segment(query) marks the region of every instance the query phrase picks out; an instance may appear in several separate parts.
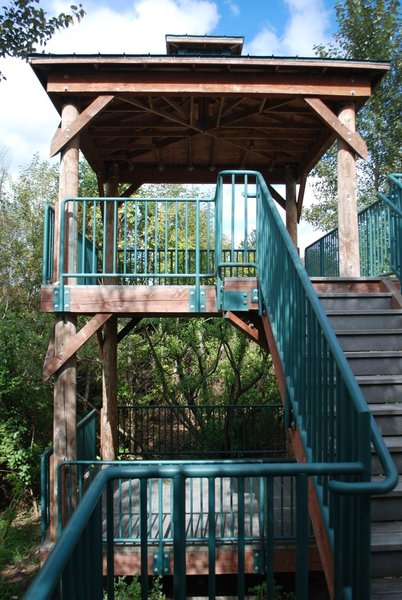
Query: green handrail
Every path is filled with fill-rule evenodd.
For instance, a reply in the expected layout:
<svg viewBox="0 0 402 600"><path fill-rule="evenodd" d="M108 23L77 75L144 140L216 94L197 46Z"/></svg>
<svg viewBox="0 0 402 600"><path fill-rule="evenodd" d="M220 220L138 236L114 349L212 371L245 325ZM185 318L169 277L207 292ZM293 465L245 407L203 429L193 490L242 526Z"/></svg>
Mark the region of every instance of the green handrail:
<svg viewBox="0 0 402 600"><path fill-rule="evenodd" d="M327 478L316 478L314 482L329 540L333 545L335 564L335 574L345 586L351 585L358 597L368 597L369 584L367 576L362 574L370 571L369 537L370 533L370 494L384 493L393 489L398 481L397 470L374 424L369 410L336 337L262 177L258 172L245 171L236 173L237 186L241 175L250 185L250 179L255 178L257 201L257 239L256 250L259 287L262 299L262 308L268 315L285 376L287 412L290 416L288 424L298 429L308 463L357 461L362 465L363 473L356 481L329 482ZM335 527L355 529L356 538L353 547L336 548L333 533ZM371 459L371 440L378 450L385 477L381 482L370 481ZM345 495L348 499L342 502L332 502L331 490ZM359 519L353 519L353 514L359 514ZM227 176L225 171L220 177Z"/></svg>
<svg viewBox="0 0 402 600"><path fill-rule="evenodd" d="M77 459L95 461L97 453L97 440L96 436L98 411L95 408L77 423ZM43 544L46 539L46 533L50 523L50 458L53 453L53 447L51 446L42 453L41 460L41 539Z"/></svg>
<svg viewBox="0 0 402 600"><path fill-rule="evenodd" d="M299 558L296 562L296 599L307 600L309 596L306 560L300 560L307 555L308 536L306 535L308 519L307 494L307 477L317 476L324 477L347 475L357 475L362 472L362 464L354 462L314 464L243 462L241 463L136 465L110 466L101 470L89 487L43 567L25 595L25 600L45 600L50 599L71 600L89 597L98 600L102 599L102 520L106 515L106 546L107 598L112 600L114 596L113 584L114 570L114 482L121 480L138 480L140 484L141 564L141 578L144 596L148 570L148 553L146 520L147 510L147 487L141 483L154 479L170 480L173 487L173 561L174 567L173 584L175 600L184 600L186 596L186 572L185 481L194 478L204 478L209 481L208 502L208 512L213 515L214 482L224 477L238 479L239 512L244 513L245 481L250 477L266 479L266 489L272 491L274 477L291 476L296 478L296 510L298 517L297 527L300 534L296 540L296 551ZM237 544L238 564L238 599L245 599L245 541L241 518L239 519ZM210 527L208 553L210 590L214 589L216 574L216 564L214 536ZM266 565L266 575L268 584L272 581L273 561ZM272 495L266 502L267 510L272 504ZM352 530L344 543L351 544ZM341 580L335 583L341 591ZM106 507L103 502L106 493ZM336 530L336 536L343 534Z"/></svg>
<svg viewBox="0 0 402 600"><path fill-rule="evenodd" d="M132 466L134 461L66 461L59 466L58 479L58 489L62 490L62 481L68 497L58 496L59 523L58 530L60 535L63 529L63 519L68 520L99 471L108 466ZM164 480L148 480L147 491L149 502L147 539L149 544L169 545L173 542L172 533L173 512L172 489ZM123 486L119 480L115 493L115 543L128 543L137 546L140 542L140 533L138 525L138 504L133 500L139 492L138 485ZM186 485L187 543L193 544L207 543L209 537L207 511L208 502L205 478L187 480ZM290 541L295 539L295 483L292 477L283 475L278 480L274 498L270 499L270 506L275 515L275 525L272 529L272 538L276 541ZM219 493L216 498L216 528L215 543L224 544L236 542L236 523L238 519L235 508L237 496L237 488L232 479L225 480L221 479ZM264 528L265 510L268 499L265 482L249 476L246 482L246 492L256 498L256 502L249 501L244 527L244 538L247 543L266 543L266 536ZM150 460L141 461L141 466L184 465L215 465L233 464L233 460L205 460L184 461ZM273 464L273 459L252 459L253 464ZM279 464L294 463L292 459L275 459ZM247 463L251 459L238 459L235 464ZM71 482L74 481L75 502L72 502L73 487Z"/></svg>

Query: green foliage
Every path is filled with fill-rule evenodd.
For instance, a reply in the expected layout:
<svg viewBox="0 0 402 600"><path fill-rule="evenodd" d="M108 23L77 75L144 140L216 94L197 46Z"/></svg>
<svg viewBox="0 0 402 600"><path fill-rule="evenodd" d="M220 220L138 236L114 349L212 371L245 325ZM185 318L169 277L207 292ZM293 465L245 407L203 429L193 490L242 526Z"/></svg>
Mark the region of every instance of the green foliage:
<svg viewBox="0 0 402 600"><path fill-rule="evenodd" d="M0 599L5 600L11 600L22 597L39 566L39 554L36 549L40 535L40 526L38 519L29 514L17 513L14 504L0 513Z"/></svg>
<svg viewBox="0 0 402 600"><path fill-rule="evenodd" d="M250 588L249 593L253 594L253 598L256 600L267 600L268 596L268 589L267 582L265 581L262 583L257 585L252 588ZM275 584L274 589L274 600L294 600L295 596L292 592L285 592L282 586Z"/></svg>
<svg viewBox="0 0 402 600"><path fill-rule="evenodd" d="M114 586L115 600L141 600L141 584L139 575L135 575L129 583L126 578L122 577L116 578ZM165 600L167 596L163 593L162 586L162 582L161 577L155 577L152 582L151 589L148 596L148 600ZM107 594L105 593L103 598L107 599Z"/></svg>
<svg viewBox="0 0 402 600"><path fill-rule="evenodd" d="M366 141L370 156L367 161L358 160L358 170L359 178L358 187L359 209L376 200L377 191L387 191L386 174L401 170L402 160L402 148L400 142L402 134L402 96L400 92L402 85L402 42L401 9L399 0L337 0L335 4L338 23L338 29L330 46L320 46L315 49L322 58L332 57L359 60L385 61L390 63L390 71L377 87L374 94L359 112L357 119L357 128ZM336 149L333 147L312 172L318 179L316 186L317 204L304 212L304 217L315 226L327 230L337 226Z"/></svg>
<svg viewBox="0 0 402 600"><path fill-rule="evenodd" d="M0 14L0 57L8 56L26 58L37 51L37 46L44 46L49 39L53 36L55 32L69 27L75 21L79 22L85 14L81 4L70 6L71 13L61 13L57 16L49 17L43 8L39 6L39 0L10 0L7 6L2 6Z"/></svg>

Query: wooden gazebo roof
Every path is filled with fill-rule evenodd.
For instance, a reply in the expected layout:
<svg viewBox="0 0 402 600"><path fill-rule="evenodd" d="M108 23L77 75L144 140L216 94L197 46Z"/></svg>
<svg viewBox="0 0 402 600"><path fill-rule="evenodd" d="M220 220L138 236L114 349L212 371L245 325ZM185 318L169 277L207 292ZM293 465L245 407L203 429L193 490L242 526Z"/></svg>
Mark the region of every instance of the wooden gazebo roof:
<svg viewBox="0 0 402 600"><path fill-rule="evenodd" d="M79 133L81 150L101 181L108 181L110 165L119 167L119 180L133 188L145 183L215 183L217 171L224 169L251 169L260 171L270 184L285 183L287 167L291 167L302 186L310 170L337 137L344 139L356 153L364 157L367 151L360 134L348 131L336 115L345 103L355 102L357 109L363 105L388 69L384 63L298 58L241 56L242 38L167 36L168 55L36 55L30 58L31 65L59 113L65 103L78 103L80 115L67 132L57 130L51 144L51 155L58 153L71 137Z"/></svg>

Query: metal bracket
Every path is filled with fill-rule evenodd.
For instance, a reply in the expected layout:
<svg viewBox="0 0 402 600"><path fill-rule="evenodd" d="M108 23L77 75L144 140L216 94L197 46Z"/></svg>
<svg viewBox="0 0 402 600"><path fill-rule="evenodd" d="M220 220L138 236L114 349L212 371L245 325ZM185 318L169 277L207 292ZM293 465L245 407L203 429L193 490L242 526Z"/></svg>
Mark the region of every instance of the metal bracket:
<svg viewBox="0 0 402 600"><path fill-rule="evenodd" d="M201 313L206 312L206 292L205 287L191 287L189 295L189 311L195 313Z"/></svg>
<svg viewBox="0 0 402 600"><path fill-rule="evenodd" d="M223 311L249 311L249 295L247 291L241 291L223 290Z"/></svg>
<svg viewBox="0 0 402 600"><path fill-rule="evenodd" d="M54 287L53 290L53 308L55 312L57 312L61 311L60 300L60 288L58 287Z"/></svg>
<svg viewBox="0 0 402 600"><path fill-rule="evenodd" d="M262 575L266 573L265 553L262 549L260 550L254 550L253 554L254 562L253 569L255 574L260 574Z"/></svg>
<svg viewBox="0 0 402 600"><path fill-rule="evenodd" d="M161 576L170 574L170 554L167 552L161 551L163 552L157 552L153 553L153 573L156 575L161 575Z"/></svg>
<svg viewBox="0 0 402 600"><path fill-rule="evenodd" d="M63 312L69 312L70 310L70 287L66 286L64 288L64 307Z"/></svg>

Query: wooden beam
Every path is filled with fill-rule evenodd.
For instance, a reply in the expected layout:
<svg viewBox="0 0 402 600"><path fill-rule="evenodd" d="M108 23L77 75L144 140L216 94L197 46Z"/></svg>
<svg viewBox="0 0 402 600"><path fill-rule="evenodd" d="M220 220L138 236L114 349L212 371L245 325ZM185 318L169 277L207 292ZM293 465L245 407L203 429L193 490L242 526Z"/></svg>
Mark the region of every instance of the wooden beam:
<svg viewBox="0 0 402 600"><path fill-rule="evenodd" d="M73 121L65 128L58 128L51 142L50 153L51 157L55 156L71 140L78 134L87 127L96 116L105 109L108 104L114 99L115 95L107 95L103 96L99 96Z"/></svg>
<svg viewBox="0 0 402 600"><path fill-rule="evenodd" d="M297 219L298 223L299 223L301 216L303 206L303 202L304 198L307 179L308 174L304 172L305 173L301 174L299 189L297 201Z"/></svg>
<svg viewBox="0 0 402 600"><path fill-rule="evenodd" d="M49 73L47 85L47 93L76 94L86 93L121 94L122 89L126 93L168 95L232 95L243 96L248 94L278 96L302 96L348 98L370 98L372 91L369 77L356 77L352 83L350 77L328 74L324 79L321 75L310 75L306 82L306 75L298 73L293 74L263 71L249 72L226 71L202 73L202 78L196 70L190 70L179 73L175 71L156 71L134 70L122 72L107 73L101 71L89 73L84 76L70 71L67 82L63 72Z"/></svg>
<svg viewBox="0 0 402 600"><path fill-rule="evenodd" d="M74 334L63 347L62 351L59 352L48 359L48 354L43 367L43 381L46 381L62 367L78 350L81 347L95 334L112 315L107 313L95 315L79 332Z"/></svg>
<svg viewBox="0 0 402 600"><path fill-rule="evenodd" d="M271 195L274 200L285 210L286 208L286 202L282 195L274 188L271 184L267 183L268 188Z"/></svg>
<svg viewBox="0 0 402 600"><path fill-rule="evenodd" d="M120 343L134 328L137 324L141 321L142 317L134 317L118 332L117 337L117 343Z"/></svg>
<svg viewBox="0 0 402 600"><path fill-rule="evenodd" d="M337 115L319 98L305 98L305 101L330 128L335 132L339 139L343 141L362 158L366 160L368 157L368 150L366 144L360 134L349 127L339 119Z"/></svg>
<svg viewBox="0 0 402 600"><path fill-rule="evenodd" d="M239 330L245 334L267 352L269 352L269 348L263 327L258 325L254 320L251 322L247 322L240 317L237 313L231 311L227 311L224 316L227 320Z"/></svg>

